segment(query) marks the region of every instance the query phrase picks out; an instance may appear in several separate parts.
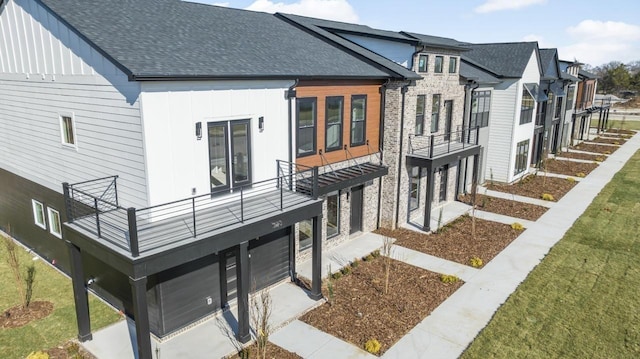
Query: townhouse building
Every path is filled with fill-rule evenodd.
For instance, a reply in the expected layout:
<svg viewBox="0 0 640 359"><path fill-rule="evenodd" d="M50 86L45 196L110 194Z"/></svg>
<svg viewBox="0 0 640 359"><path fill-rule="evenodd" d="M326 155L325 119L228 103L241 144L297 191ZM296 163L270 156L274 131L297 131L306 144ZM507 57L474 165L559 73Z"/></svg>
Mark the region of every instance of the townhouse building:
<svg viewBox="0 0 640 359"><path fill-rule="evenodd" d="M172 0L147 0L113 3L98 1L5 0L0 2L0 134L1 228L72 276L80 341L91 339L87 290L91 289L135 320L138 358L151 358L150 334L163 337L233 304L238 305L238 340L249 341L248 293L282 281L295 280L297 259L310 255L313 265L311 297L320 299L321 253L329 238L377 228L380 179L389 169L380 161L384 83L407 81L416 74L392 62L383 67L329 43L268 14Z"/></svg>

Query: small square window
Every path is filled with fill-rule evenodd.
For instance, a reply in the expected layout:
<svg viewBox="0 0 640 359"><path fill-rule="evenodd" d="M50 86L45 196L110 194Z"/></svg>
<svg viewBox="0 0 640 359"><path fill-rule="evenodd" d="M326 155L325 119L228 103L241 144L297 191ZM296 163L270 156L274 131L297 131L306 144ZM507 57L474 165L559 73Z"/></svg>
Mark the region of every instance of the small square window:
<svg viewBox="0 0 640 359"><path fill-rule="evenodd" d="M435 63L434 72L437 73L442 73L443 71L443 65L444 57L442 56L436 56L435 59Z"/></svg>
<svg viewBox="0 0 640 359"><path fill-rule="evenodd" d="M428 55L419 55L418 62L418 71L421 72L427 72L428 70Z"/></svg>
<svg viewBox="0 0 640 359"><path fill-rule="evenodd" d="M54 209L47 207L47 210L49 222L49 227L50 233L54 235L59 238L62 238L62 233L60 215L58 211Z"/></svg>
<svg viewBox="0 0 640 359"><path fill-rule="evenodd" d="M34 218L34 223L38 226L44 229L46 229L46 224L45 220L44 207L42 203L35 200L32 200L32 206Z"/></svg>
<svg viewBox="0 0 640 359"><path fill-rule="evenodd" d="M75 132L74 121L73 116L61 115L60 117L61 139L63 144L75 147L76 143Z"/></svg>

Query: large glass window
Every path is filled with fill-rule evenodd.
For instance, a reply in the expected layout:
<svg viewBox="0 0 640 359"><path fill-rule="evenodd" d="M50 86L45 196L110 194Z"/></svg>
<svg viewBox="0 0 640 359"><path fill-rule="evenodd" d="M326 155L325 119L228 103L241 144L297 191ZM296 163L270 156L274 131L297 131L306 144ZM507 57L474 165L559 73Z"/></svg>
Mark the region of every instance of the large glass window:
<svg viewBox="0 0 640 359"><path fill-rule="evenodd" d="M520 119L519 123L522 124L530 123L532 121L533 113L535 102L533 98L527 89L523 87L522 94L521 108Z"/></svg>
<svg viewBox="0 0 640 359"><path fill-rule="evenodd" d="M470 127L474 128L478 126L480 127L484 127L488 126L489 115L490 111L490 107L491 91L474 91L472 98L472 109Z"/></svg>
<svg viewBox="0 0 640 359"><path fill-rule="evenodd" d="M238 120L236 121L213 122L208 124L209 155L210 159L210 172L211 190L216 192L222 189L244 185L251 182L251 163L250 132L250 120Z"/></svg>
<svg viewBox="0 0 640 359"><path fill-rule="evenodd" d="M451 73L456 73L457 71L457 58L455 57L450 57L449 60L449 68L448 72Z"/></svg>
<svg viewBox="0 0 640 359"><path fill-rule="evenodd" d="M297 131L296 135L297 149L297 157L301 157L316 154L316 117L317 113L316 104L316 98L300 98L296 100L297 106Z"/></svg>
<svg viewBox="0 0 640 359"><path fill-rule="evenodd" d="M527 164L529 144L529 140L518 142L516 150L515 167L514 174L516 175L523 172L527 169Z"/></svg>
<svg viewBox="0 0 640 359"><path fill-rule="evenodd" d="M366 95L355 95L351 97L351 146L363 145L365 143L366 135L366 99L367 99Z"/></svg>
<svg viewBox="0 0 640 359"><path fill-rule="evenodd" d="M416 99L416 113L415 134L418 135L422 135L423 133L424 122L425 104L425 95L418 95Z"/></svg>
<svg viewBox="0 0 640 359"><path fill-rule="evenodd" d="M339 218L340 210L339 192L334 192L334 193L327 195L327 217L326 228L327 238L335 236L340 233L340 223Z"/></svg>
<svg viewBox="0 0 640 359"><path fill-rule="evenodd" d="M435 60L434 71L436 73L442 73L443 71L443 67L444 57L442 56L435 56Z"/></svg>
<svg viewBox="0 0 640 359"><path fill-rule="evenodd" d="M47 207L48 216L49 222L49 227L50 233L56 236L57 237L62 238L62 233L60 216L58 211L54 209Z"/></svg>
<svg viewBox="0 0 640 359"><path fill-rule="evenodd" d="M325 118L326 122L325 143L325 150L328 151L337 150L342 148L342 137L343 115L343 97L326 97L326 103Z"/></svg>
<svg viewBox="0 0 640 359"><path fill-rule="evenodd" d="M411 172L410 184L409 195L409 202L410 210L418 209L419 205L420 185L420 172L421 172L419 167L412 167Z"/></svg>
<svg viewBox="0 0 640 359"><path fill-rule="evenodd" d="M431 125L431 132L437 132L439 129L439 125L440 105L441 95L439 94L434 94L432 98L432 104Z"/></svg>
<svg viewBox="0 0 640 359"><path fill-rule="evenodd" d="M34 223L38 226L44 229L46 229L46 224L45 220L44 207L42 203L35 200L32 200L32 206L34 219Z"/></svg>
<svg viewBox="0 0 640 359"><path fill-rule="evenodd" d="M75 146L76 142L75 141L75 136L74 121L71 116L60 116L60 123L62 139L62 143L66 145Z"/></svg>
<svg viewBox="0 0 640 359"><path fill-rule="evenodd" d="M559 118L561 117L562 109L563 97L557 97L556 103L555 106L554 118Z"/></svg>
<svg viewBox="0 0 640 359"><path fill-rule="evenodd" d="M428 70L428 55L419 55L418 60L418 72L427 72Z"/></svg>

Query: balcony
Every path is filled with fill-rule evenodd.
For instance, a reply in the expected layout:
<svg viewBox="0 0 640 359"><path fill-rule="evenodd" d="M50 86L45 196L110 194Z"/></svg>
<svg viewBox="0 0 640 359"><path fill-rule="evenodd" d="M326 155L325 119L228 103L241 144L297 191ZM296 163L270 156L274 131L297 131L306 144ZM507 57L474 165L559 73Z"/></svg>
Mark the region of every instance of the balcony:
<svg viewBox="0 0 640 359"><path fill-rule="evenodd" d="M453 132L442 134L424 136L418 135L409 135L408 158L409 164L419 165L415 162L422 162L426 160L432 161L445 162L453 157L465 157L479 149L478 140L480 127L467 128Z"/></svg>
<svg viewBox="0 0 640 359"><path fill-rule="evenodd" d="M320 208L320 202L317 198L318 178L317 169L292 171L293 168L278 165L278 177L220 192L214 192L144 208L126 208L120 204L117 189L118 175L74 184L64 184L65 197L68 221L67 226L85 237L131 259L164 251L214 237L220 238L223 233L229 237L238 237L238 231L251 226L252 230L242 233L248 236L262 226L273 231L285 227L303 219L305 210L315 204ZM223 249L224 245L220 244L213 247Z"/></svg>

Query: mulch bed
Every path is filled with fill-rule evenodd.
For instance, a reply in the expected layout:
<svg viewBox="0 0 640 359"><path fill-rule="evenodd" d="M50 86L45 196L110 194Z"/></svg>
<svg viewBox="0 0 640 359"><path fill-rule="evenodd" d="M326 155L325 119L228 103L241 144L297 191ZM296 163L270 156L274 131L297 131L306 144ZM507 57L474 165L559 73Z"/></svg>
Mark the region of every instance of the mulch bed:
<svg viewBox="0 0 640 359"><path fill-rule="evenodd" d="M584 177L578 174L586 175L598 167L598 163L587 163L565 160L561 160L547 159L544 164L544 170L551 173L562 174L571 176Z"/></svg>
<svg viewBox="0 0 640 359"><path fill-rule="evenodd" d="M300 318L304 322L363 349L366 342L374 338L381 343L380 356L386 351L462 285L462 281L448 284L441 282L440 275L387 257L381 256L367 261L359 261L357 267L353 268L351 273L333 281L334 293L332 300L309 312ZM385 280L384 261L389 260L391 265L388 294L384 293ZM329 294L325 286L322 291L328 299Z"/></svg>
<svg viewBox="0 0 640 359"><path fill-rule="evenodd" d="M607 144L616 145L620 145L625 144L626 140L622 138L614 138L598 137L591 140L590 141L590 142Z"/></svg>
<svg viewBox="0 0 640 359"><path fill-rule="evenodd" d="M4 311L0 318L0 328L16 328L21 327L33 321L47 317L53 310L53 304L48 301L36 301L30 303L29 307L23 309L22 305L15 306Z"/></svg>
<svg viewBox="0 0 640 359"><path fill-rule="evenodd" d="M587 153L575 152L559 152L555 155L558 157L561 157L577 159L593 161L601 162L605 160L606 159L606 155L591 154Z"/></svg>
<svg viewBox="0 0 640 359"><path fill-rule="evenodd" d="M620 129L610 129L605 132L607 133L623 134L627 135L635 135L636 133L636 131Z"/></svg>
<svg viewBox="0 0 640 359"><path fill-rule="evenodd" d="M478 193L476 196L476 208L480 210L528 220L534 221L541 217L548 209L545 207L527 203L483 195ZM468 194L458 197L463 202L471 205L471 195Z"/></svg>
<svg viewBox="0 0 640 359"><path fill-rule="evenodd" d="M487 185L487 189L534 198L541 199L542 194L551 194L556 202L560 199L576 185L576 183L562 178L543 176L530 175L512 184L498 184L496 183Z"/></svg>
<svg viewBox="0 0 640 359"><path fill-rule="evenodd" d="M586 143L581 143L570 148L577 150L589 152L593 153L610 154L616 151L619 147L617 146L609 146L601 145Z"/></svg>
<svg viewBox="0 0 640 359"><path fill-rule="evenodd" d="M273 359L301 359L302 357L294 353L288 351L272 343L268 343L266 351L266 358ZM255 343L246 348L249 350L249 354L248 358L259 358L257 351L258 350ZM237 354L227 358L234 359L240 359L241 357Z"/></svg>
<svg viewBox="0 0 640 359"><path fill-rule="evenodd" d="M437 233L425 234L402 228L394 230L380 229L375 233L396 238L395 244L401 246L466 265L470 265L471 258L478 257L486 264L523 232L512 229L510 225L475 218L476 236L474 240L472 230L472 218L468 216L462 216L444 227Z"/></svg>
<svg viewBox="0 0 640 359"><path fill-rule="evenodd" d="M70 341L59 347L53 348L46 350L47 354L49 354L49 359L98 359L90 353L73 341Z"/></svg>

